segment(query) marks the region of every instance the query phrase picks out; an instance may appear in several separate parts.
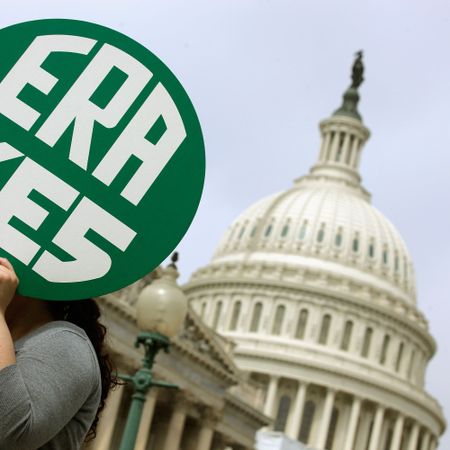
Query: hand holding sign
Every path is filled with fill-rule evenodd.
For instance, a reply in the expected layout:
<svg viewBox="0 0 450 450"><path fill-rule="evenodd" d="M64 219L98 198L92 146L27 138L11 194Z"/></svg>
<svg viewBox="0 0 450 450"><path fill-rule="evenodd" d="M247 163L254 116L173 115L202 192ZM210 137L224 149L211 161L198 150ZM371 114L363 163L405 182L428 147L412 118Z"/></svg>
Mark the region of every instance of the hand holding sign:
<svg viewBox="0 0 450 450"><path fill-rule="evenodd" d="M17 288L19 282L17 277L12 266L6 258L0 258L0 314L4 315L6 310L14 295Z"/></svg>
<svg viewBox="0 0 450 450"><path fill-rule="evenodd" d="M12 43L4 48L0 70L0 253L11 259L21 279L20 293L40 298L67 300L100 295L120 288L135 281L156 267L173 249L187 230L199 203L204 177L204 149L199 123L186 93L171 72L150 52L132 40L112 30L90 23L67 20L45 20L19 24L0 31L0 41Z"/></svg>

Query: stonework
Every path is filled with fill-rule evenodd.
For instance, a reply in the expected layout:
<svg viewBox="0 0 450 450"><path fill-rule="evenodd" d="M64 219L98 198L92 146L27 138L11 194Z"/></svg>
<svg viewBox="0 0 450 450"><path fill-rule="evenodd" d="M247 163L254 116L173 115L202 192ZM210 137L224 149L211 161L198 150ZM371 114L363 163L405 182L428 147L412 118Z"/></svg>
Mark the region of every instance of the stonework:
<svg viewBox="0 0 450 450"><path fill-rule="evenodd" d="M239 216L225 233L210 264L194 273L185 289L192 307L208 326L234 343L234 361L265 393L264 412L274 420L271 430L320 450L434 450L446 426L441 407L424 389L426 367L436 350L436 344L429 332L426 317L417 309L414 269L407 247L396 229L370 202L370 194L361 184L359 165L363 146L370 134L357 115L349 116L338 111L320 124L322 141L317 162L308 175L299 178L291 189L262 199Z"/></svg>
<svg viewBox="0 0 450 450"><path fill-rule="evenodd" d="M184 326L172 343L169 354L158 354L153 371L155 378L177 384L180 388L176 391L160 388L151 389L145 402L135 450L224 450L225 446L237 450L253 450L257 430L270 424L271 420L262 413L264 397L262 388L250 380L236 366L230 354L232 344L220 337L201 321L194 310L189 310ZM133 346L139 330L136 325L136 298L140 291L158 275L158 269L154 274L119 292L97 299L102 310L103 320L108 329L108 342L111 354L118 368L119 373L131 374L138 370L143 354ZM132 395L131 386L121 386L110 394L100 420L97 438L85 448L92 450L117 450L123 433Z"/></svg>

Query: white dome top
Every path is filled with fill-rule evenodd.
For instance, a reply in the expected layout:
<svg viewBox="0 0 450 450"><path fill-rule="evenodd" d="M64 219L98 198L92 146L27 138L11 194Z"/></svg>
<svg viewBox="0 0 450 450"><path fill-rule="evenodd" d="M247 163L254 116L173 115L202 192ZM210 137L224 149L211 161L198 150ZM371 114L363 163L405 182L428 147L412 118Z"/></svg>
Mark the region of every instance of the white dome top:
<svg viewBox="0 0 450 450"><path fill-rule="evenodd" d="M415 288L413 264L405 244L397 230L370 202L370 195L361 187L356 159L352 168L348 166L348 158L342 157L342 161L336 161L336 156L328 157L326 132L338 126L353 133L367 131L359 121L349 118L335 117L321 123L321 128L325 135L318 164L313 167L310 174L298 180L290 190L267 197L247 209L229 228L225 234L214 256L213 263L249 260L277 261L324 271L357 280L375 289L387 291L409 303L415 303ZM360 151L363 143L362 138L358 145ZM327 144L333 147L331 138ZM336 135L344 134L339 130Z"/></svg>

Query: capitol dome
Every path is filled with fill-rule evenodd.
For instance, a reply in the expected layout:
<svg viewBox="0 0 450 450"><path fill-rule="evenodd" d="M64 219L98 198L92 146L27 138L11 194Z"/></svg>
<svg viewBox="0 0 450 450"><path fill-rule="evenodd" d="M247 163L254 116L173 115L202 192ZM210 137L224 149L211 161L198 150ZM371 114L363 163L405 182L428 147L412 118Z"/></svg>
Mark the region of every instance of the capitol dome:
<svg viewBox="0 0 450 450"><path fill-rule="evenodd" d="M316 164L288 190L262 199L242 213L226 231L210 263L194 273L185 289L191 305L209 326L234 343L234 356L237 366L266 391L265 413L274 419L273 429L319 450L434 450L446 426L440 405L424 389L425 369L436 348L425 317L417 308L413 263L403 239L388 219L372 205L370 195L361 183L359 168L363 147L370 133L363 123L357 108L359 97L357 89L362 81L362 63L359 55L353 68L352 84L344 95L342 106L329 118L320 123L321 143Z"/></svg>

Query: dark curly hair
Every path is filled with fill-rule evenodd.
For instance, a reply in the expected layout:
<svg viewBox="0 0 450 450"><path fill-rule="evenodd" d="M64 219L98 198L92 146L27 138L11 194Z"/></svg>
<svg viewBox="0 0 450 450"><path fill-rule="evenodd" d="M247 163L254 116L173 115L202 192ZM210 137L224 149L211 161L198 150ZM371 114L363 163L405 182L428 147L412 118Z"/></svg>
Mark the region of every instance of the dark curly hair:
<svg viewBox="0 0 450 450"><path fill-rule="evenodd" d="M121 383L117 376L117 372L105 347L105 343L106 327L98 321L101 314L98 304L92 299L84 299L86 300L64 301L49 301L48 304L50 311L55 320L66 320L78 326L84 330L89 338L95 350L100 368L102 389L101 390L101 398L98 410L96 416L86 437L86 442L93 440L96 436L96 431L100 413L104 409L106 399L110 389Z"/></svg>

